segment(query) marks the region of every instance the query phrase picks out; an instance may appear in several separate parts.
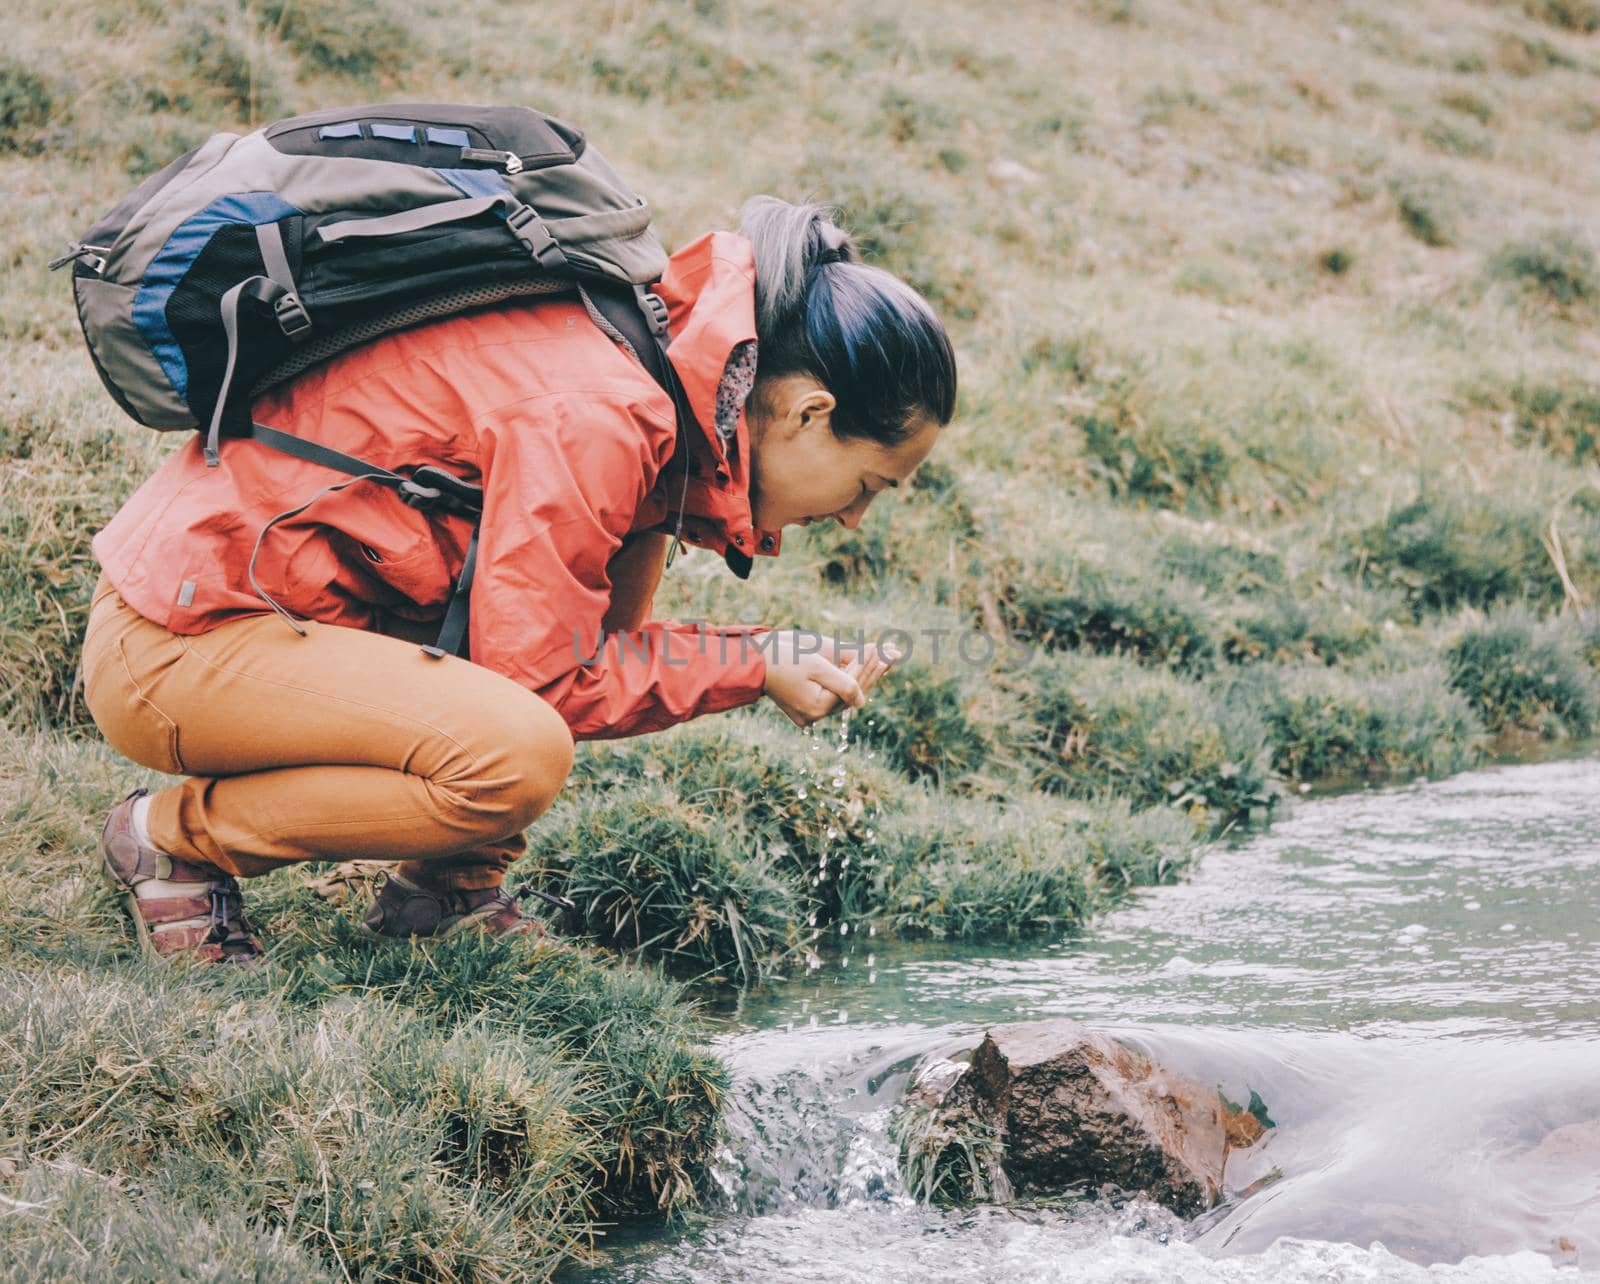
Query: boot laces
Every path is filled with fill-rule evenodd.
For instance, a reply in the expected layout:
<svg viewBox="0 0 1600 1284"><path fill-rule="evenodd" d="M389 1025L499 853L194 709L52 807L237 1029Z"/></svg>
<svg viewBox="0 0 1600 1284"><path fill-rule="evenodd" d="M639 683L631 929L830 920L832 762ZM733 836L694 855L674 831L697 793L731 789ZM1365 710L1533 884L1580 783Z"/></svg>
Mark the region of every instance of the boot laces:
<svg viewBox="0 0 1600 1284"><path fill-rule="evenodd" d="M228 940L235 921L243 929L242 893L236 885L213 885L209 890L209 941L222 944Z"/></svg>
<svg viewBox="0 0 1600 1284"><path fill-rule="evenodd" d="M539 898L557 908L571 912L576 911L578 907L575 902L563 896L530 886L524 885L516 890L512 895L513 899L519 901L523 898L531 896Z"/></svg>

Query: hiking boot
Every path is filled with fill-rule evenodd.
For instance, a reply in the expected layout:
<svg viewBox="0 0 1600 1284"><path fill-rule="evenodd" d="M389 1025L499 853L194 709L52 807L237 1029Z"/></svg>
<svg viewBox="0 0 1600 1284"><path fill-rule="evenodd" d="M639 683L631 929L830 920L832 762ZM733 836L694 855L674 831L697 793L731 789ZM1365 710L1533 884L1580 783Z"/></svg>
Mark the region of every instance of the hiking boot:
<svg viewBox="0 0 1600 1284"><path fill-rule="evenodd" d="M148 793L143 788L135 790L112 809L102 830L100 845L105 876L120 893L146 953L164 961L183 954L210 962L247 966L257 964L265 954L242 908L242 894L234 876L212 866L182 861L141 842L134 831L131 814L135 801ZM152 879L191 885L179 894L140 896L135 889Z"/></svg>
<svg viewBox="0 0 1600 1284"><path fill-rule="evenodd" d="M495 937L530 934L536 938L545 936L544 924L522 913L517 898L501 887L473 890L439 890L422 886L391 870L387 871L361 927L370 936L386 938L446 937L467 929L477 929Z"/></svg>

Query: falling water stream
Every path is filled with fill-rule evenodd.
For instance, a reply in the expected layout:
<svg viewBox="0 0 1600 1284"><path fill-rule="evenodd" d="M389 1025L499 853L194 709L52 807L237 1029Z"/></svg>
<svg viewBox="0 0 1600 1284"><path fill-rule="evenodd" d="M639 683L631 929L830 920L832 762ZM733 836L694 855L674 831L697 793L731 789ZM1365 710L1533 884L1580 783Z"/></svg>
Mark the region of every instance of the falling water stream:
<svg viewBox="0 0 1600 1284"><path fill-rule="evenodd" d="M892 946L863 938L790 982L745 999L714 1043L735 1082L714 1210L702 1225L615 1242L595 1280L733 1282L1090 1281L1600 1280L1600 757L1483 770L1439 782L1302 801L1266 833L1232 849L1211 849L1187 883L1146 891L1075 939L1010 947ZM902 1187L888 1130L892 1109L920 1058L975 1043L989 1024L1062 1016L1080 1019L1241 1100L1258 1091L1277 1126L1268 1143L1281 1180L1189 1224L1140 1199L1090 1198L942 1210L919 1205Z"/></svg>

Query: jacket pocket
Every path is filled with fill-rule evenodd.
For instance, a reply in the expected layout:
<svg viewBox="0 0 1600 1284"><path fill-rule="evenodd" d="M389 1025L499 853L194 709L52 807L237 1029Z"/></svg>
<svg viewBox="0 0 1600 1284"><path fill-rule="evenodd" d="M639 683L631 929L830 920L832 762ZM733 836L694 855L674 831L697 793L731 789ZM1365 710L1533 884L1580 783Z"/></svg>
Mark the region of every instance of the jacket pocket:
<svg viewBox="0 0 1600 1284"><path fill-rule="evenodd" d="M347 587L354 598L370 606L405 617L428 618L443 611L453 585L449 565L442 549L434 539L422 539L398 548L386 548L382 544L352 541L349 553L341 558L349 581Z"/></svg>

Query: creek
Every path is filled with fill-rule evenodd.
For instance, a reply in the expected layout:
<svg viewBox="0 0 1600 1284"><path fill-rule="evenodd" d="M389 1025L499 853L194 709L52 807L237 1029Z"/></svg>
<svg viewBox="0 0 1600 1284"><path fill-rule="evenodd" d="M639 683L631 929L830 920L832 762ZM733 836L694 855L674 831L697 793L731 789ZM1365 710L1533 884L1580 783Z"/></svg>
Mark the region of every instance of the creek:
<svg viewBox="0 0 1600 1284"><path fill-rule="evenodd" d="M1012 946L885 945L858 931L811 973L748 997L726 1017L714 1045L735 1078L711 1215L691 1229L612 1238L609 1261L592 1281L786 1284L790 1281L1089 1281L1600 1280L1600 757L1483 769L1446 780L1300 801L1266 832L1232 847L1211 847L1185 883L1143 891L1074 938ZM889 1132L890 1114L919 1058L976 1043L987 1025L1056 1016L1075 1017L1244 1102L1256 1091L1277 1126L1269 1141L1280 1179L1189 1224L1140 1199L1093 1197L944 1210L920 1205L903 1189Z"/></svg>

